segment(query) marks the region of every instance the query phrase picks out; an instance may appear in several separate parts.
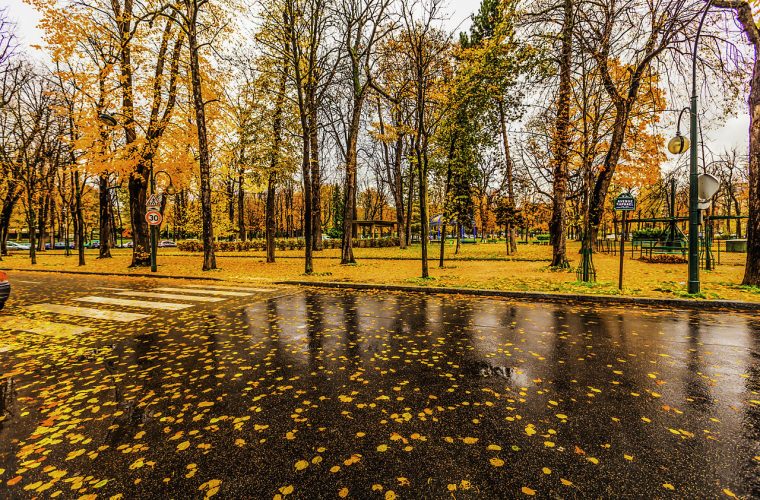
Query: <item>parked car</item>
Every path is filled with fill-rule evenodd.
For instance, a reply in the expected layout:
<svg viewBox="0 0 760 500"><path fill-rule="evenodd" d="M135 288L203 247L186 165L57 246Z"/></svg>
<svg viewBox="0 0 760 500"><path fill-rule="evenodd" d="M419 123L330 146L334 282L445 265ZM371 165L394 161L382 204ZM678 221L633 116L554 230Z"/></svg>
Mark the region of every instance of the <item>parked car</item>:
<svg viewBox="0 0 760 500"><path fill-rule="evenodd" d="M6 243L8 251L9 250L27 250L31 249L29 244L14 242L16 241L7 241Z"/></svg>
<svg viewBox="0 0 760 500"><path fill-rule="evenodd" d="M58 241L54 243L54 247L52 247L56 250L65 250L66 246L65 242ZM69 248L71 249L75 249L75 246L73 241L69 243ZM50 243L46 243L45 247L46 251L51 249Z"/></svg>
<svg viewBox="0 0 760 500"><path fill-rule="evenodd" d="M10 295L11 289L7 274L0 270L0 310L2 310L7 300Z"/></svg>
<svg viewBox="0 0 760 500"><path fill-rule="evenodd" d="M123 246L125 248L133 248L134 244L133 241L128 241L130 242L126 242Z"/></svg>
<svg viewBox="0 0 760 500"><path fill-rule="evenodd" d="M92 240L87 247L91 249L96 249L100 248L100 244L99 240Z"/></svg>
<svg viewBox="0 0 760 500"><path fill-rule="evenodd" d="M174 241L168 240L160 240L157 245L160 248L172 248L177 247L177 245Z"/></svg>

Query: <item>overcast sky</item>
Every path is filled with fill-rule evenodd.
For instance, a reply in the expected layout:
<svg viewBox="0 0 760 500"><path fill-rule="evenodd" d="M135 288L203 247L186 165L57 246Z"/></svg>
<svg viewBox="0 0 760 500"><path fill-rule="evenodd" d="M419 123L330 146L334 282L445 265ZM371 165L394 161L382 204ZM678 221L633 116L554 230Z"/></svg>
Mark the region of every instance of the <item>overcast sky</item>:
<svg viewBox="0 0 760 500"><path fill-rule="evenodd" d="M703 131L706 143L714 153L719 154L725 149L736 147L746 149L748 141L748 133L749 119L747 114L746 107L743 103L737 103L737 115L726 119L721 123L716 123L712 120L703 120ZM0 6L9 6L10 18L17 23L18 28L17 33L23 45L33 54L34 49L29 49L30 45L39 44L41 40L41 32L36 26L40 17L36 10L20 0L0 0ZM469 18L479 5L479 0L448 0L448 13L450 17L448 24L449 28L458 32L469 28L470 22ZM688 105L688 102L675 104L671 103L671 107L678 108ZM664 135L668 138L674 134L668 130L663 130ZM699 103L703 108L710 108L704 103ZM662 124L669 129L671 125Z"/></svg>

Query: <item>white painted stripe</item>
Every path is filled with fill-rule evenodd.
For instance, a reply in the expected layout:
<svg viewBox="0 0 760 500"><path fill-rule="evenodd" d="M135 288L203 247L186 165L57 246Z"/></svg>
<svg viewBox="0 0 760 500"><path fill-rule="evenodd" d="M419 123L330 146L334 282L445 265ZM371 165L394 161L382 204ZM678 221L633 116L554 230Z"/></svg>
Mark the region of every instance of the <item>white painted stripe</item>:
<svg viewBox="0 0 760 500"><path fill-rule="evenodd" d="M246 292L227 291L223 291L207 289L199 290L201 289L193 289L189 290L185 288L167 287L160 288L156 288L153 290L172 292L179 292L199 294L215 295L226 296L234 296L239 297L252 295L252 293Z"/></svg>
<svg viewBox="0 0 760 500"><path fill-rule="evenodd" d="M166 302L144 301L119 298L92 296L88 296L79 298L75 300L86 302L140 308L164 310L181 310L192 306L192 304L185 304Z"/></svg>
<svg viewBox="0 0 760 500"><path fill-rule="evenodd" d="M14 279L14 282L23 283L33 284L37 284L39 283L38 281L20 280Z"/></svg>
<svg viewBox="0 0 760 500"><path fill-rule="evenodd" d="M109 320L121 322L129 322L150 317L150 315L126 312L81 307L69 306L58 304L43 303L24 307L28 310L38 312L46 312L97 319Z"/></svg>
<svg viewBox="0 0 760 500"><path fill-rule="evenodd" d="M28 318L21 316L13 316L11 317L4 317L0 330L6 330L11 331L15 330L29 332L43 335L58 336L68 336L81 334L91 330L91 328L87 327L62 323L58 323L37 319Z"/></svg>
<svg viewBox="0 0 760 500"><path fill-rule="evenodd" d="M194 302L217 302L225 300L224 298L216 297L209 297L193 295L187 295L167 293L144 292L140 291L125 291L123 292L116 293L116 295L129 296L138 296L146 298L177 300L184 300Z"/></svg>
<svg viewBox="0 0 760 500"><path fill-rule="evenodd" d="M127 288L109 287L99 287L98 290L118 291L121 291L128 290Z"/></svg>
<svg viewBox="0 0 760 500"><path fill-rule="evenodd" d="M228 290L239 291L262 292L270 292L277 291L277 289L273 288L252 287L238 286L218 286L196 285L184 285L188 288L209 289L213 289Z"/></svg>

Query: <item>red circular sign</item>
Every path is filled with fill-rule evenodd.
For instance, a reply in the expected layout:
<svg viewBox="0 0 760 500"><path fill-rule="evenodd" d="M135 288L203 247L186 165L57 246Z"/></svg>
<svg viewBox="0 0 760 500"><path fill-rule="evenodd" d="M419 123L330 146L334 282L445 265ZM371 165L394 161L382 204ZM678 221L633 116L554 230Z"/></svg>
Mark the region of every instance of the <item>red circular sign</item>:
<svg viewBox="0 0 760 500"><path fill-rule="evenodd" d="M149 225L160 225L162 221L162 216L160 212L155 210L151 210L146 212L145 218Z"/></svg>

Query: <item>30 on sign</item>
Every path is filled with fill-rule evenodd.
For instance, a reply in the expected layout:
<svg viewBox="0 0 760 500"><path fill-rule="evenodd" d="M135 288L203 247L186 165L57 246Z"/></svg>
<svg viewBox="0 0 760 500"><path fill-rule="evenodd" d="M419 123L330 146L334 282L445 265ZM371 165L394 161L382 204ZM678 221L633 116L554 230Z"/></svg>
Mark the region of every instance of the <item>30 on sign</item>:
<svg viewBox="0 0 760 500"><path fill-rule="evenodd" d="M155 210L151 210L146 213L145 218L149 225L160 225L162 221L162 217L161 213Z"/></svg>

